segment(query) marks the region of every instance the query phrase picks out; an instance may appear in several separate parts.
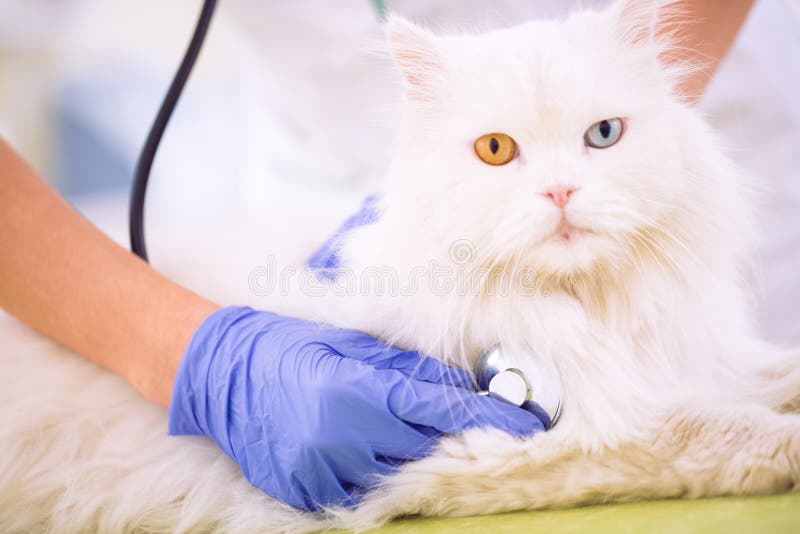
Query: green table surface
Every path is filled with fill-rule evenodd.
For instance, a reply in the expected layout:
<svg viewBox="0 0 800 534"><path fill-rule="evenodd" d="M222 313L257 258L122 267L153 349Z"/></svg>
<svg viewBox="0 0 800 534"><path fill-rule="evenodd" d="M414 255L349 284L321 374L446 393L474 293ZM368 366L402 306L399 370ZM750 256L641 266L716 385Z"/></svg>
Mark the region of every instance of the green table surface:
<svg viewBox="0 0 800 534"><path fill-rule="evenodd" d="M668 500L556 510L535 511L460 518L408 519L396 521L371 532L376 534L483 533L530 532L550 534L585 533L699 533L706 534L753 533L800 534L800 493L763 497L736 497L693 500Z"/></svg>

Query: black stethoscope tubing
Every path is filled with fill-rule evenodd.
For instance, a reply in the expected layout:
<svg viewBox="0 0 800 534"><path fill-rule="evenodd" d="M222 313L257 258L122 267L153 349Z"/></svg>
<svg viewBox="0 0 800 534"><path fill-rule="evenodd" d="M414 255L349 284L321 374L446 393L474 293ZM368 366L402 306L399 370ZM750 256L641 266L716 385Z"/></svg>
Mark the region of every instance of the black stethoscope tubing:
<svg viewBox="0 0 800 534"><path fill-rule="evenodd" d="M142 149L137 162L129 203L129 230L131 250L144 261L148 261L144 232L144 209L145 195L152 166L160 141L198 56L206 36L216 5L216 0L204 0L202 8L196 24L194 32L180 65L165 96Z"/></svg>

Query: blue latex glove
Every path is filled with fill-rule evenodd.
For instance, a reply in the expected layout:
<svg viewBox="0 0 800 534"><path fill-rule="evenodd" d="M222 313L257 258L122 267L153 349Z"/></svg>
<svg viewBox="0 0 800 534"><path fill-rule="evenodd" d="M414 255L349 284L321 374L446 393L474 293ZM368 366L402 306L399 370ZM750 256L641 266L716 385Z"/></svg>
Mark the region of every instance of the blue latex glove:
<svg viewBox="0 0 800 534"><path fill-rule="evenodd" d="M327 240L309 259L307 264L310 268L318 270L317 274L323 278L331 279L335 277L335 269L340 266L339 250L342 244L343 238L353 229L376 221L379 214L377 207L378 195L371 195L365 198L359 211L347 219L332 237Z"/></svg>
<svg viewBox="0 0 800 534"><path fill-rule="evenodd" d="M386 475L402 462L429 454L440 433L457 433L476 426L494 426L515 435L527 435L544 427L537 417L519 408L469 391L473 383L469 372L444 365L437 360L387 345L363 333L281 316L244 307L232 307L220 309L208 317L194 335L178 369L169 414L170 434L205 434L239 465L249 481L269 494L296 507L315 512L325 505L355 505L361 492L375 481L376 475Z"/></svg>

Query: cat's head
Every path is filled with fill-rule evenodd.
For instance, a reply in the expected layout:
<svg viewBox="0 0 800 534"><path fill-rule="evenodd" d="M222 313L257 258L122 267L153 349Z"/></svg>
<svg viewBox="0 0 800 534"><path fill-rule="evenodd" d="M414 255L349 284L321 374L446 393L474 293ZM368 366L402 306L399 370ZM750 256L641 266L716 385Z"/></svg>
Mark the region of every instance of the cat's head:
<svg viewBox="0 0 800 534"><path fill-rule="evenodd" d="M469 240L484 263L524 264L552 277L572 278L604 268L609 273L645 254L658 253L673 241L686 242L686 233L703 234L704 210L720 211L706 204L716 202L713 181L697 176L690 153L709 144L703 123L675 92L679 64L665 62L665 39L653 28L664 2L625 0L599 12L581 11L562 21L535 21L491 32L438 36L395 16L387 22L389 46L406 82L406 111L396 159L391 167L388 206L401 204L416 214L436 240Z"/></svg>

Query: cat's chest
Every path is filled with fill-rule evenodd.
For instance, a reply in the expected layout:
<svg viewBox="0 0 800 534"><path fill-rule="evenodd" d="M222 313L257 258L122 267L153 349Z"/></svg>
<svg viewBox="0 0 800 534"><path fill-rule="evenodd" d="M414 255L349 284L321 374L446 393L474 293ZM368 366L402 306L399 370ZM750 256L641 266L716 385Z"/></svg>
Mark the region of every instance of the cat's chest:
<svg viewBox="0 0 800 534"><path fill-rule="evenodd" d="M480 355L489 348L498 344L512 348L518 357L513 363L517 368L552 366L559 368L566 381L574 383L576 388L587 382L602 382L614 387L623 387L626 383L635 384L680 382L685 360L681 355L690 350L679 336L655 331L646 325L633 324L615 325L596 317L574 298L563 294L527 296L506 296L495 298L444 298L430 294L412 302L395 302L395 311L376 333L394 340L410 348L422 351L466 368L472 369Z"/></svg>

